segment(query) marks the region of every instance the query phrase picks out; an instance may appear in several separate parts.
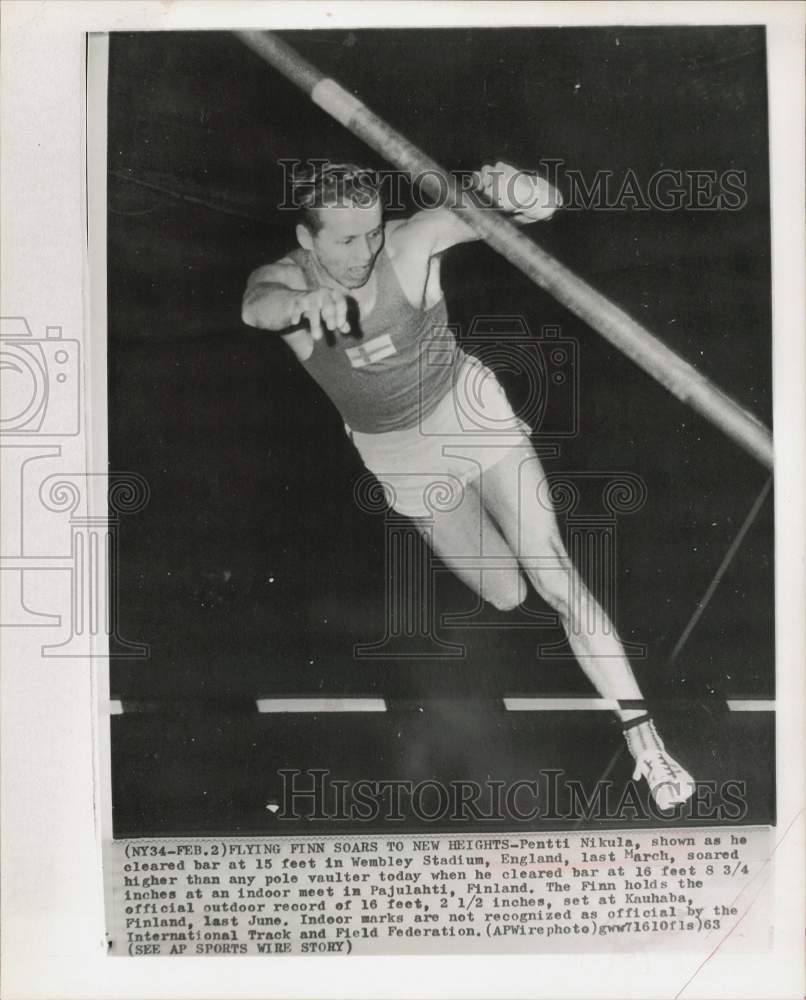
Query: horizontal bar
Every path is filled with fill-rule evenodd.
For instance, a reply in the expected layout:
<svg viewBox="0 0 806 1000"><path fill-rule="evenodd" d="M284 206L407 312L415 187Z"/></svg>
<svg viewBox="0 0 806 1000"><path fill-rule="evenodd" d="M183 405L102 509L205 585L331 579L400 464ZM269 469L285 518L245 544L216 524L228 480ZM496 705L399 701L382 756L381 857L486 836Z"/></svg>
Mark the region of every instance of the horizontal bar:
<svg viewBox="0 0 806 1000"><path fill-rule="evenodd" d="M775 712L776 708L776 704L774 700L749 699L745 700L728 699L727 704L730 710L736 712Z"/></svg>
<svg viewBox="0 0 806 1000"><path fill-rule="evenodd" d="M384 699L378 698L290 698L258 699L256 703L259 713L317 713L340 712L386 712L386 704Z"/></svg>
<svg viewBox="0 0 806 1000"><path fill-rule="evenodd" d="M616 711L619 707L618 701L609 699L580 697L564 698L512 698L506 697L503 700L506 711Z"/></svg>
<svg viewBox="0 0 806 1000"><path fill-rule="evenodd" d="M555 698L504 697L503 700L506 711L615 711L620 707L617 700L585 697ZM738 700L729 698L726 703L729 710L736 712L775 712L775 701L755 699ZM674 703L679 707L682 702L678 701Z"/></svg>
<svg viewBox="0 0 806 1000"><path fill-rule="evenodd" d="M259 712L265 714L299 713L306 714L333 712L387 712L386 700L381 698L335 698L292 698L258 699L255 703ZM504 697L502 700L506 711L615 711L620 706L616 700L590 697L549 697L543 698L521 697ZM729 710L735 712L776 712L775 700L751 699L728 699L726 703ZM427 700L415 703L403 701L394 703L396 709L405 708L422 712L426 708L449 705L459 711L466 703L464 699L447 699ZM108 704L108 715L124 715L124 706L121 700L111 700Z"/></svg>

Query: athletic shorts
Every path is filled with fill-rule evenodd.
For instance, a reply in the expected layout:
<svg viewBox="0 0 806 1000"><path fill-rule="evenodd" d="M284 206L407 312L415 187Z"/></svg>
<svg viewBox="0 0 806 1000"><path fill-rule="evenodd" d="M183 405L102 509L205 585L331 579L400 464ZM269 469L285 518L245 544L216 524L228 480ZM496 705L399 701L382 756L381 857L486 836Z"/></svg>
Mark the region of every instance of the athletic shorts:
<svg viewBox="0 0 806 1000"><path fill-rule="evenodd" d="M363 433L346 428L366 467L383 487L386 503L399 513L411 517L431 517L436 512L454 509L460 503L467 483L497 463L514 448L529 446L529 427L516 416L503 389L493 372L475 357L467 356L457 370L451 391L414 427L376 434ZM360 505L377 510L377 502L363 482L356 490L356 498Z"/></svg>

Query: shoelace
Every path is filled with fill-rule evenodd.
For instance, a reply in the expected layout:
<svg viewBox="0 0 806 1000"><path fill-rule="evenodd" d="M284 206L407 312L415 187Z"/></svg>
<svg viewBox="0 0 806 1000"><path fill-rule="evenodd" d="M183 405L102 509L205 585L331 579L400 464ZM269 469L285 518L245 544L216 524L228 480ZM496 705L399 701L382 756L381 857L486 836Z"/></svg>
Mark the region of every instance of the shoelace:
<svg viewBox="0 0 806 1000"><path fill-rule="evenodd" d="M680 781L683 774L682 768L673 766L672 762L664 750L647 750L639 751L635 758L636 765L633 775L633 780L646 776L653 770L665 771L671 781Z"/></svg>
<svg viewBox="0 0 806 1000"><path fill-rule="evenodd" d="M629 748L635 759L636 763L633 779L637 779L656 769L666 774L671 781L678 781L682 778L683 770L673 762L665 750L665 746L655 727L654 722L650 719L624 734Z"/></svg>

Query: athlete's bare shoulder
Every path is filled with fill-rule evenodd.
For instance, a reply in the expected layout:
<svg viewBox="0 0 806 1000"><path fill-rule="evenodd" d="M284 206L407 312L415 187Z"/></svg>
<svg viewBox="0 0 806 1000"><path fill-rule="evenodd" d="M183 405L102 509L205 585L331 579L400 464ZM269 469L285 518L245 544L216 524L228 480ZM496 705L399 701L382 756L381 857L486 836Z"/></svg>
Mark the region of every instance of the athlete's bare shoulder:
<svg viewBox="0 0 806 1000"><path fill-rule="evenodd" d="M434 254L435 234L433 225L427 213L418 212L408 218L392 220L385 225L385 247L390 259L401 258L412 259L420 257L424 262Z"/></svg>
<svg viewBox="0 0 806 1000"><path fill-rule="evenodd" d="M286 256L277 261L257 268L249 276L247 280L247 290L259 284L279 284L296 291L302 291L308 288L303 270L291 256Z"/></svg>
<svg viewBox="0 0 806 1000"><path fill-rule="evenodd" d="M461 242L476 238L474 233L453 213L445 208L423 209L403 220L397 220L387 223L386 228L387 251L392 259L398 255L408 257L421 256L425 260Z"/></svg>

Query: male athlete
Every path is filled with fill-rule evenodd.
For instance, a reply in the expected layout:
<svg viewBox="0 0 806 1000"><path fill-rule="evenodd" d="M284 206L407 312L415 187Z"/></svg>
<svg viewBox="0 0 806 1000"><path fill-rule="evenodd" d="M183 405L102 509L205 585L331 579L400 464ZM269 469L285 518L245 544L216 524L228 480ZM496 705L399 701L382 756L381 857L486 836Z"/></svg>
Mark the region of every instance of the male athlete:
<svg viewBox="0 0 806 1000"><path fill-rule="evenodd" d="M440 256L452 246L480 238L456 214L445 208L422 209L406 219L384 222L382 201L371 172L348 164L327 164L309 172L295 187L301 218L295 229L299 247L277 262L260 268L249 276L241 315L247 325L281 334L298 359L336 405L365 465L387 488L388 503L419 526L439 557L471 588L498 609L513 610L525 599L527 579L559 616L578 662L602 698L614 700L635 765L634 778L644 777L661 811L688 800L694 789L693 778L670 756L644 707L640 689L610 621L581 580L565 551L551 507L539 500L544 473L528 437L528 429L518 421L493 373L461 348L446 328L447 315L440 278ZM561 204L559 193L541 179L499 162L474 174L475 185L488 202L522 224L548 219ZM451 486L451 501L435 504L430 486ZM422 364L423 356L436 342L442 364ZM473 433L492 426L508 429L499 435ZM495 566L478 570L485 560Z"/></svg>

